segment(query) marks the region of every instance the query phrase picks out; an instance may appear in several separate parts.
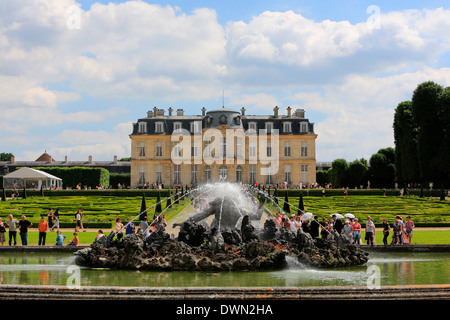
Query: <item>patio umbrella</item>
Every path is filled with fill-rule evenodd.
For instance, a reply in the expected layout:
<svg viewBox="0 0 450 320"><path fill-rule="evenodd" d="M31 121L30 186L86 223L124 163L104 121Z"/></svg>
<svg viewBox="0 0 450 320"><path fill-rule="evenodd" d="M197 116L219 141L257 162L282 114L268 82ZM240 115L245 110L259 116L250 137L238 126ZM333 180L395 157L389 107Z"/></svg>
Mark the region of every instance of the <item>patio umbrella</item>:
<svg viewBox="0 0 450 320"><path fill-rule="evenodd" d="M350 213L346 213L344 216L351 219L355 218L355 215L354 215Z"/></svg>
<svg viewBox="0 0 450 320"><path fill-rule="evenodd" d="M301 217L301 220L304 221L309 220L313 217L313 213L309 212L304 213Z"/></svg>
<svg viewBox="0 0 450 320"><path fill-rule="evenodd" d="M338 218L343 219L344 217L344 216L338 213L334 213L336 214L332 214L329 216L333 216L333 215L337 217Z"/></svg>

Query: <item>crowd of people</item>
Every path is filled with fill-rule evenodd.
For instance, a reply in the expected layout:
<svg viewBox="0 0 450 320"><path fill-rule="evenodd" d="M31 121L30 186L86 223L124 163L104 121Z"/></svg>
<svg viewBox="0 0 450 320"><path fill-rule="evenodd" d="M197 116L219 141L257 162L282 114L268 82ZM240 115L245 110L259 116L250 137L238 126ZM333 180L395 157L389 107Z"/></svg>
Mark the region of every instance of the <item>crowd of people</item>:
<svg viewBox="0 0 450 320"><path fill-rule="evenodd" d="M305 232L310 234L312 238L316 238L320 237L326 239L334 239L333 230L347 238L350 243L361 245L365 241L367 245L376 245L375 233L376 229L375 222L369 215L365 224L365 240L361 239L361 232L362 228L358 218L352 217L342 219L339 214L331 215L331 219L324 218L319 222L319 216L310 216L302 210L298 215L293 214L289 216L279 211L274 219L279 228L286 228L295 233L300 228ZM392 231L391 245L395 245L410 244L413 236L413 230L415 226L410 216L407 216L406 223L401 216L397 215L392 226L388 223L387 219L383 219L382 227L383 241L383 245L389 245L388 238Z"/></svg>

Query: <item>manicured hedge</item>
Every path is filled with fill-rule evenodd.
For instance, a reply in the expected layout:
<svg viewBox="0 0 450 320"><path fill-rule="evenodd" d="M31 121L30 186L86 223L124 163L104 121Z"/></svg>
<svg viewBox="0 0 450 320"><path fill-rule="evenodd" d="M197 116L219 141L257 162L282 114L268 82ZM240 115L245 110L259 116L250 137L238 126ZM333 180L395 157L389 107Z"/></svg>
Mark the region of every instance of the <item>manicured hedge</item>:
<svg viewBox="0 0 450 320"><path fill-rule="evenodd" d="M117 188L117 187L120 182L121 186L127 185L125 186L130 186L131 178L131 176L130 175L120 174L110 174L110 181L109 185L113 188Z"/></svg>
<svg viewBox="0 0 450 320"><path fill-rule="evenodd" d="M63 187L67 187L76 188L77 184L81 184L82 189L85 186L95 188L100 185L108 187L110 182L110 175L108 170L104 168L73 167L36 167L34 169L43 171L55 176L61 178L63 182Z"/></svg>

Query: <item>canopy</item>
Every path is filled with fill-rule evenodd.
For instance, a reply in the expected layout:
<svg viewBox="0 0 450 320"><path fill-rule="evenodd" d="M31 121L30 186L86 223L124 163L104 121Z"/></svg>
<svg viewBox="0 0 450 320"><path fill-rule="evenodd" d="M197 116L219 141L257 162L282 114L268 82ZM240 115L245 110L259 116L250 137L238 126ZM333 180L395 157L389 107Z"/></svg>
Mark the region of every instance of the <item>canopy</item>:
<svg viewBox="0 0 450 320"><path fill-rule="evenodd" d="M23 167L13 172L3 176L3 186L5 189L22 188L24 187L40 189L43 184L47 188L58 188L62 187L62 179L42 171L26 167Z"/></svg>

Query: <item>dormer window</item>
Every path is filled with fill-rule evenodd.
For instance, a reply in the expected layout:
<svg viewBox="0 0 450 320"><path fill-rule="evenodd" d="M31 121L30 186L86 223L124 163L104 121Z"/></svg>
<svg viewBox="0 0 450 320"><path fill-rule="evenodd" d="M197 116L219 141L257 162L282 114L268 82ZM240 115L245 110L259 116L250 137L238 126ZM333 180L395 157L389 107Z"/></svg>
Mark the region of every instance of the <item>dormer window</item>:
<svg viewBox="0 0 450 320"><path fill-rule="evenodd" d="M182 123L180 122L175 122L174 125L174 132L176 132L181 131L182 127Z"/></svg>
<svg viewBox="0 0 450 320"><path fill-rule="evenodd" d="M291 122L284 122L283 125L283 132L286 133L291 133L292 131Z"/></svg>
<svg viewBox="0 0 450 320"><path fill-rule="evenodd" d="M256 133L257 127L257 123L255 122L249 122L248 127L248 131L251 133Z"/></svg>
<svg viewBox="0 0 450 320"><path fill-rule="evenodd" d="M227 124L227 117L225 115L221 115L219 119L219 123L222 124Z"/></svg>
<svg viewBox="0 0 450 320"><path fill-rule="evenodd" d="M201 122L199 121L194 121L190 123L190 129L191 133L198 133L200 132Z"/></svg>
<svg viewBox="0 0 450 320"><path fill-rule="evenodd" d="M164 123L162 122L156 122L155 125L155 132L158 133L163 133L164 131Z"/></svg>
<svg viewBox="0 0 450 320"><path fill-rule="evenodd" d="M147 123L145 122L138 122L138 132L141 133L146 133L147 131Z"/></svg>
<svg viewBox="0 0 450 320"><path fill-rule="evenodd" d="M266 122L265 124L265 128L267 132L267 134L271 134L271 133L273 130L273 123L271 122Z"/></svg>
<svg viewBox="0 0 450 320"><path fill-rule="evenodd" d="M308 132L308 128L307 127L308 123L307 122L303 122L300 124L300 128L302 133L306 133Z"/></svg>

